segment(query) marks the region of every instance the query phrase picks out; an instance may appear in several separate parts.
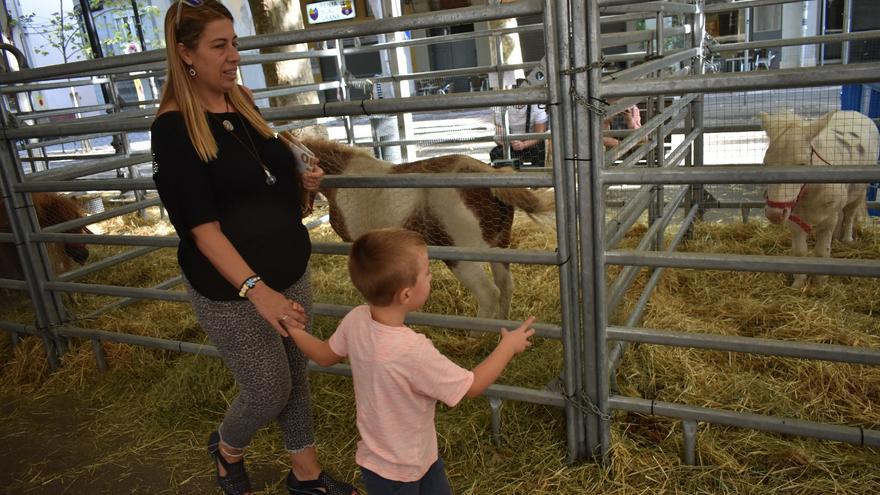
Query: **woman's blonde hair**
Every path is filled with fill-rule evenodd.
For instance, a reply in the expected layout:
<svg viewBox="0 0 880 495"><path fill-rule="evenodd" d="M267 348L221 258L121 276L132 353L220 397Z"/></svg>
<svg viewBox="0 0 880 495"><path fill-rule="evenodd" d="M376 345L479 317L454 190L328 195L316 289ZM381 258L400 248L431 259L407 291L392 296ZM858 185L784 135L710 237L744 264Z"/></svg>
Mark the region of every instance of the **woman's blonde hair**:
<svg viewBox="0 0 880 495"><path fill-rule="evenodd" d="M167 61L168 68L160 102L160 109L172 101L176 102L185 122L189 137L201 160L207 163L217 157L218 147L215 139L210 131L204 107L195 89L193 78L188 75L188 68L177 52L177 44L181 43L191 50L195 50L206 25L212 21L224 18L233 21L231 13L223 4L216 0L204 0L202 5L193 7L179 0L171 4L166 14L164 24ZM267 138L272 137L275 133L255 108L252 101L237 84L227 95L230 105L262 135ZM177 23L178 13L177 9L181 9L179 26Z"/></svg>

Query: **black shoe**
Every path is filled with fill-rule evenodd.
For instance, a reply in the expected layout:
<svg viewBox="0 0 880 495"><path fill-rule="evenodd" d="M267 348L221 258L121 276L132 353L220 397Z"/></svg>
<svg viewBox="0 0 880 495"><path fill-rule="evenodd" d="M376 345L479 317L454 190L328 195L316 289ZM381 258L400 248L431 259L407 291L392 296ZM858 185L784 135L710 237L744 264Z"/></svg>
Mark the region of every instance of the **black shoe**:
<svg viewBox="0 0 880 495"><path fill-rule="evenodd" d="M217 471L216 479L217 483L226 495L243 495L252 491L249 479L245 469L243 459L234 463L230 463L221 455L219 450L220 436L218 431L213 431L210 436L208 443L208 451L214 460ZM226 471L226 476L220 476L218 462Z"/></svg>
<svg viewBox="0 0 880 495"><path fill-rule="evenodd" d="M301 481L297 479L291 470L289 472L285 483L290 495L350 495L359 493L352 485L336 480L323 471L319 475L316 480Z"/></svg>

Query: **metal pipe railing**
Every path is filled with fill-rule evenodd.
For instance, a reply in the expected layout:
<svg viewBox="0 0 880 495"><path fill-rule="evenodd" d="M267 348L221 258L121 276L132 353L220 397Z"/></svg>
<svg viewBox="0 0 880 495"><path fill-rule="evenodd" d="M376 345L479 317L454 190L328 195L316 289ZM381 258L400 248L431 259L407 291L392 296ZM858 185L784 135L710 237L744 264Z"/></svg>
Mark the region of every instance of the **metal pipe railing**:
<svg viewBox="0 0 880 495"><path fill-rule="evenodd" d="M648 206L651 198L654 194L654 187L650 185L643 185L633 198L626 201L621 210L610 220L606 223L605 230L607 238L605 248L610 249L616 246ZM663 165L664 168L675 167L684 157L684 152L689 149L692 142L699 134L696 128L670 155Z"/></svg>
<svg viewBox="0 0 880 495"><path fill-rule="evenodd" d="M115 153L86 153L84 154L54 155L34 156L26 157L28 156L21 156L18 158L20 162L46 162L69 161L75 161L85 159L110 158L118 155ZM82 141L82 139L77 139L74 141Z"/></svg>
<svg viewBox="0 0 880 495"><path fill-rule="evenodd" d="M751 337L641 328L636 328L629 326L612 326L608 328L609 336L615 340L668 346L695 348L726 352L738 352L773 356L839 362L868 365L880 365L880 350L855 346L779 340Z"/></svg>
<svg viewBox="0 0 880 495"><path fill-rule="evenodd" d="M647 251L652 245L657 235L662 235L685 198L688 191L687 186L681 186L678 192L671 202L667 204L661 215L649 228L642 237L636 248L637 251ZM634 281L637 274L643 268L639 266L626 266L618 275L608 291L608 297L606 303L607 310L611 315L616 310L626 292Z"/></svg>
<svg viewBox="0 0 880 495"><path fill-rule="evenodd" d="M41 231L45 233L62 233L66 231L76 229L112 218L151 207L156 206L161 206L161 201L159 197L156 197L138 201L102 212L71 220L44 228Z"/></svg>
<svg viewBox="0 0 880 495"><path fill-rule="evenodd" d="M726 165L714 165L697 168L653 169L609 169L602 172L604 184L729 184L744 183L753 184L776 183L832 183L836 182L855 183L875 182L880 180L880 167L871 166L844 165L832 167L779 166L765 167Z"/></svg>
<svg viewBox="0 0 880 495"><path fill-rule="evenodd" d="M754 41L738 43L731 43L708 45L707 49L712 53L770 48L789 46L795 46L819 43L836 43L848 41L870 40L880 38L880 30L858 31L857 32L836 34L772 40Z"/></svg>
<svg viewBox="0 0 880 495"><path fill-rule="evenodd" d="M740 0L736 2L722 3L717 3L706 5L702 11L708 14L746 9L763 6L774 5L779 5L789 3L798 3L804 0Z"/></svg>
<svg viewBox="0 0 880 495"><path fill-rule="evenodd" d="M80 320L87 320L96 318L110 311L123 308L140 301L141 299L129 297L123 298L101 307L85 316ZM161 289L165 290L175 288L184 282L183 276L178 275L151 287L154 289Z"/></svg>
<svg viewBox="0 0 880 495"><path fill-rule="evenodd" d="M483 66L451 69L432 71L395 75L387 75L356 79L351 79L348 84L363 84L367 82L404 81L450 77L489 74L495 72L499 67L495 65ZM538 66L541 62L527 62L518 64L501 64L500 68L504 71L521 70L519 69L529 70Z"/></svg>
<svg viewBox="0 0 880 495"><path fill-rule="evenodd" d="M647 79L641 79L634 81L615 81L604 84L600 95L605 98L667 94L704 93L717 93L754 90L759 87L768 89L837 85L843 83L853 83L876 82L880 71L880 63L860 63L843 66L812 68L779 69L768 71L756 71L737 73L737 77L731 77L726 73L709 74L694 76Z"/></svg>
<svg viewBox="0 0 880 495"><path fill-rule="evenodd" d="M642 139L658 129L660 126L668 123L669 130L675 127L675 122L682 119L687 105L697 96L694 95L688 95L674 102L663 110L663 111L652 117L641 127L631 132L616 146L605 152L604 159L606 164L613 164L615 160L623 156Z"/></svg>
<svg viewBox="0 0 880 495"><path fill-rule="evenodd" d="M377 175L333 175L325 177L323 183L329 188L343 187L348 188L399 187L434 188L467 187L552 187L552 175L548 172L535 171L527 174L443 173L425 173ZM47 181L20 183L14 186L16 192L67 191L109 191L135 189L154 190L155 186L151 178L140 178L138 179L85 179L73 181Z"/></svg>
<svg viewBox="0 0 880 495"><path fill-rule="evenodd" d="M61 168L32 173L26 176L26 183L31 184L70 181L99 173L149 162L152 159L150 153L136 153L128 156L119 156L118 158L94 160L70 165ZM18 190L25 190L27 187L22 184L18 186Z"/></svg>
<svg viewBox="0 0 880 495"><path fill-rule="evenodd" d="M700 54L700 47L695 47L665 54L659 58L643 63L627 69L612 73L603 77L601 82L606 83L610 81L627 80L639 79L643 76L695 57Z"/></svg>
<svg viewBox="0 0 880 495"><path fill-rule="evenodd" d="M680 3L664 1L653 1L607 0L600 0L600 5L602 12L610 14L619 13L644 12L678 14L697 14L699 11L696 5L687 3Z"/></svg>
<svg viewBox="0 0 880 495"><path fill-rule="evenodd" d="M56 276L58 281L67 282L72 281L121 263L127 261L132 260L160 249L158 247L150 246L133 249L129 251L108 257L101 260Z"/></svg>
<svg viewBox="0 0 880 495"><path fill-rule="evenodd" d="M98 104L79 107L67 107L48 110L39 110L27 112L20 112L12 114L18 119L26 120L53 117L53 116L68 115L74 113L89 113L109 110L113 110L114 106L111 104Z"/></svg>
<svg viewBox="0 0 880 495"><path fill-rule="evenodd" d="M643 30L645 31L625 32L619 32L602 34L599 40L603 49L653 40L656 36L655 30ZM690 26L684 26L676 26L665 29L664 32L665 38L670 38L690 33Z"/></svg>
<svg viewBox="0 0 880 495"><path fill-rule="evenodd" d="M101 133L99 134L86 135L67 137L50 140L45 140L37 142L28 142L22 141L17 144L16 149L21 151L28 150L39 149L71 142L102 137L110 135L106 133Z"/></svg>
<svg viewBox="0 0 880 495"><path fill-rule="evenodd" d="M519 104L527 104L548 103L546 89L542 87L529 87L529 88L507 91L485 91L434 96L421 96L405 98L368 99L351 102L336 102L320 104L301 105L284 108L271 108L263 111L264 117L270 121L288 120L308 118L354 115L391 114L407 112L434 111L439 109L474 108ZM9 139L21 139L112 131L121 132L142 131L148 129L152 122L152 118L135 119L118 117L86 122L72 122L64 124L43 124L22 128L0 129L0 136Z"/></svg>
<svg viewBox="0 0 880 495"><path fill-rule="evenodd" d="M722 425L745 428L774 433L843 442L861 446L880 447L880 431L866 429L859 427L852 427L824 424L782 417L770 416L741 412L737 412L645 399L620 396L613 396L608 399L612 409L645 414L709 422Z"/></svg>
<svg viewBox="0 0 880 495"><path fill-rule="evenodd" d="M654 252L648 253L631 250L613 250L606 253L607 264L616 265L635 265L652 267L683 268L706 270L716 270L824 275L867 277L880 277L880 261L874 260L839 259L789 256L745 255L710 253L662 253Z"/></svg>
<svg viewBox="0 0 880 495"><path fill-rule="evenodd" d="M406 40L391 41L354 47L343 48L343 55L349 55L367 53L389 49L410 47L436 44L447 43L513 34L518 34L539 31L543 31L545 27L541 24L532 24L506 28L489 29L481 31L477 31L462 33L458 33L435 37L417 38Z"/></svg>
<svg viewBox="0 0 880 495"><path fill-rule="evenodd" d="M626 326L635 326L641 319L642 315L646 309L651 295L659 283L664 272L665 268L656 268L651 275L641 292L639 298L626 321ZM700 204L693 204L681 224L676 234L667 247L667 252L674 252L690 231L697 216L700 208ZM608 368L609 376L614 377L618 366L628 346L628 342L616 340L609 353ZM632 266L633 269L640 269L641 267Z"/></svg>
<svg viewBox="0 0 880 495"><path fill-rule="evenodd" d="M48 83L34 83L22 84L0 85L0 94L13 94L25 92L30 92L41 91L51 89L67 88L72 87L98 84L91 78L77 78L67 80Z"/></svg>
<svg viewBox="0 0 880 495"><path fill-rule="evenodd" d="M649 138L649 141L636 148L637 149L619 163L614 164L613 169L629 169L635 167L648 153L659 148L657 143L663 143L670 133L670 128L675 126L686 117L688 110L683 108L679 112L673 119L669 121L669 127L663 125L663 133L659 137L655 134Z"/></svg>

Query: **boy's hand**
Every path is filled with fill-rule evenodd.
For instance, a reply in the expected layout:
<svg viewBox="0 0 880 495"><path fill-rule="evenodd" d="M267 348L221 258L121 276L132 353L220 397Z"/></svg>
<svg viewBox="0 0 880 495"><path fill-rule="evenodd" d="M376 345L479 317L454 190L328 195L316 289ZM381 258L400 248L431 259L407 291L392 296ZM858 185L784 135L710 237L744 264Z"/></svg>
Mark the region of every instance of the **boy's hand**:
<svg viewBox="0 0 880 495"><path fill-rule="evenodd" d="M510 331L505 328L501 328L501 339L500 346L505 346L515 354L521 353L533 344L528 340L536 331L530 327L535 320L535 316L531 316L526 320L516 330Z"/></svg>

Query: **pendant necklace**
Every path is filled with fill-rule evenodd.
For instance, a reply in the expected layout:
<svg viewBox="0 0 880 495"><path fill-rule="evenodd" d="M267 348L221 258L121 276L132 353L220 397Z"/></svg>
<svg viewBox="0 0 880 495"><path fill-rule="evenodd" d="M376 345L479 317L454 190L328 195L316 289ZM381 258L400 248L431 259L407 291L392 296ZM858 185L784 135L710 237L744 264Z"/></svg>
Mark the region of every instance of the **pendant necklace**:
<svg viewBox="0 0 880 495"><path fill-rule="evenodd" d="M225 119L221 122L222 127L243 146L254 159L259 164L263 170L265 175L265 181L267 185L272 186L277 182L277 178L272 174L268 167L259 156L252 138L240 115L236 113L244 131L247 135L250 147L233 132L235 128L233 124L229 120ZM227 100L227 114L229 109L228 102ZM215 120L219 120L211 114L215 119Z"/></svg>

